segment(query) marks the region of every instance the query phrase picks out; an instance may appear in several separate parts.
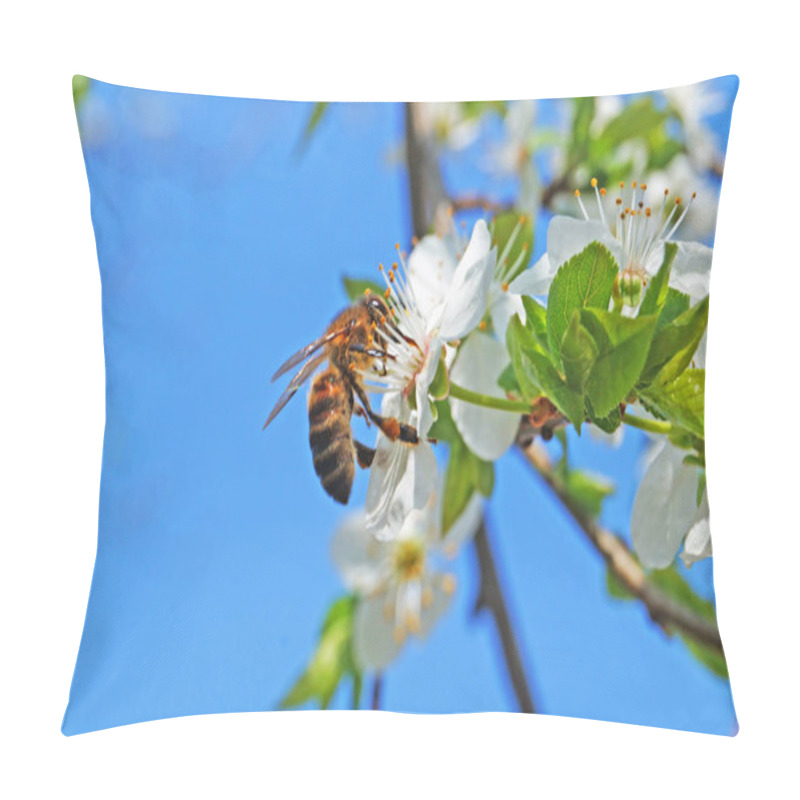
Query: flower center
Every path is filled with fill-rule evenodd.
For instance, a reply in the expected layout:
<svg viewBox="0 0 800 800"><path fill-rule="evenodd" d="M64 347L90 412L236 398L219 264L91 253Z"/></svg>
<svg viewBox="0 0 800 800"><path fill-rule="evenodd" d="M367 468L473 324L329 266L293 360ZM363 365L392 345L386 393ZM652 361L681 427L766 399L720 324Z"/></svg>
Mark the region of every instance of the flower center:
<svg viewBox="0 0 800 800"><path fill-rule="evenodd" d="M627 189L624 182L619 182L619 194L614 200L613 211L608 214L605 206L608 193L604 187L599 187L597 178L592 178L591 185L595 194L600 220L609 230L619 243L622 251L621 271L633 277L646 278L648 264L653 254L665 243L670 241L684 220L697 193L693 193L688 204L679 196L671 201L669 188L665 190L660 202L655 209L646 202L647 184L633 181ZM591 220L582 199L580 191L576 189L575 195L585 220Z"/></svg>
<svg viewBox="0 0 800 800"><path fill-rule="evenodd" d="M393 570L399 581L406 582L417 580L422 576L425 564L425 547L421 540L412 538L399 541L395 546L392 556Z"/></svg>

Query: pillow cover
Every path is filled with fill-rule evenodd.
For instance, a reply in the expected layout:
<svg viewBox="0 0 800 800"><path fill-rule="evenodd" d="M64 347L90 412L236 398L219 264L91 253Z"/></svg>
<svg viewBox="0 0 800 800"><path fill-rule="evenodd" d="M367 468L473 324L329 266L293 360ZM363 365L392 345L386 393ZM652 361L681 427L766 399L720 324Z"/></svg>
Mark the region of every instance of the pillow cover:
<svg viewBox="0 0 800 800"><path fill-rule="evenodd" d="M102 287L107 400L96 568L63 730L66 735L177 715L303 707L374 708L411 712L521 711L592 718L733 735L737 725L715 613L704 442L704 377L711 249L736 77L636 95L535 101L419 104L306 104L172 94L119 87L76 76L73 87L91 195Z"/></svg>

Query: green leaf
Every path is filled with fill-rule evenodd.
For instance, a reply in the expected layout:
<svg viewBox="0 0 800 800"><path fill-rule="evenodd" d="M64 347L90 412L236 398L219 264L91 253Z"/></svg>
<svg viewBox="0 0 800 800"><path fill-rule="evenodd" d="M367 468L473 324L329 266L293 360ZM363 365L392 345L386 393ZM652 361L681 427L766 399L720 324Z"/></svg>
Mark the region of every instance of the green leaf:
<svg viewBox="0 0 800 800"><path fill-rule="evenodd" d="M570 141L570 148L571 162L576 163L582 161L586 158L590 137L591 125L595 115L595 97L585 97L573 99L574 112L572 122L572 135Z"/></svg>
<svg viewBox="0 0 800 800"><path fill-rule="evenodd" d="M608 308L612 290L618 271L618 267L611 253L601 244L593 242L559 268L551 285L546 313L546 319L550 353L556 354L560 352L560 345L574 311L585 308L595 308L604 310Z"/></svg>
<svg viewBox="0 0 800 800"><path fill-rule="evenodd" d="M519 212L512 211L500 214L494 217L491 223L492 240L496 243L498 256L497 270L503 277L504 282L509 283L528 267L533 249L533 239L534 233L530 215L524 215Z"/></svg>
<svg viewBox="0 0 800 800"><path fill-rule="evenodd" d="M514 316L511 320L507 329L506 340L507 347L516 379L524 400L530 400L539 396L541 391L535 372L531 367L530 358L526 358L524 354L541 348L529 329L521 323L519 316Z"/></svg>
<svg viewBox="0 0 800 800"><path fill-rule="evenodd" d="M599 140L609 149L615 148L624 142L636 138L647 138L652 131L662 125L666 120L669 114L656 108L651 98L647 97L628 104L615 118L611 119L599 136Z"/></svg>
<svg viewBox="0 0 800 800"><path fill-rule="evenodd" d="M668 288L665 302L659 317L656 329L657 333L676 319L680 315L689 310L690 306L690 299L688 295L680 292L672 288Z"/></svg>
<svg viewBox="0 0 800 800"><path fill-rule="evenodd" d="M601 430L609 434L614 432L620 425L622 420L619 406L615 407L610 414L601 417L595 413L590 400L586 397L586 406L587 414L592 423L596 425Z"/></svg>
<svg viewBox="0 0 800 800"><path fill-rule="evenodd" d="M88 77L77 74L72 77L72 86L73 100L76 110L86 95L88 91L91 81Z"/></svg>
<svg viewBox="0 0 800 800"><path fill-rule="evenodd" d="M432 439L441 442L451 443L455 441L461 441L461 437L452 418L449 403L445 400L433 403L436 410L436 414L435 421L429 431L428 436Z"/></svg>
<svg viewBox="0 0 800 800"><path fill-rule="evenodd" d="M585 514L592 517L598 516L602 509L602 503L604 499L614 493L615 489L614 484L599 476L594 476L588 472L572 469L568 469L564 478L564 488L573 503Z"/></svg>
<svg viewBox="0 0 800 800"><path fill-rule="evenodd" d="M315 102L308 118L298 146L298 151L301 152L306 149L330 105L328 102Z"/></svg>
<svg viewBox="0 0 800 800"><path fill-rule="evenodd" d="M342 279L343 286L349 300L353 303L366 293L371 292L379 295L383 295L383 291L379 284L373 281L364 279L357 279L344 276Z"/></svg>
<svg viewBox="0 0 800 800"><path fill-rule="evenodd" d="M545 352L548 352L549 347L547 336L547 324L546 317L547 311L545 307L531 297L526 296L522 296L522 301L526 316L525 326L533 335L536 341Z"/></svg>
<svg viewBox="0 0 800 800"><path fill-rule="evenodd" d="M654 382L663 384L673 380L683 372L690 363L707 327L709 299L707 296L693 307L681 314L668 325L664 327L654 336L641 377L641 383L645 385Z"/></svg>
<svg viewBox="0 0 800 800"><path fill-rule="evenodd" d="M591 335L580 323L580 310L574 311L561 344L561 359L567 384L572 391L582 394L587 380L598 353L598 347Z"/></svg>
<svg viewBox="0 0 800 800"><path fill-rule="evenodd" d="M656 316L639 317L632 319L611 312L592 309L582 311L581 322L594 338L599 350L586 383L586 394L595 415L601 417L609 416L630 393L636 384L646 360L656 321Z"/></svg>
<svg viewBox="0 0 800 800"><path fill-rule="evenodd" d="M508 394L514 397L522 397L522 391L517 380L513 364L509 363L500 375L498 379L498 386Z"/></svg>
<svg viewBox="0 0 800 800"><path fill-rule="evenodd" d="M664 247L664 256L661 266L655 276L651 279L645 295L638 311L638 316L644 316L660 313L666 301L668 289L668 283L672 265L677 252L677 244L670 242Z"/></svg>
<svg viewBox="0 0 800 800"><path fill-rule="evenodd" d="M687 369L677 378L666 384L660 384L649 387L642 395L649 403L655 405L664 417L700 439L704 439L704 405L705 369Z"/></svg>
<svg viewBox="0 0 800 800"><path fill-rule="evenodd" d="M348 595L339 599L332 604L324 621L317 647L307 667L280 703L280 708L289 708L301 706L311 701L317 701L321 708L327 708L342 679L349 676L356 686L360 688L361 676L353 658L352 649L353 620L357 602L356 597ZM358 707L357 692L354 692L354 707Z"/></svg>
<svg viewBox="0 0 800 800"><path fill-rule="evenodd" d="M545 394L575 426L579 433L584 417L583 401L581 395L571 389L552 363L549 357L528 328L515 315L510 322L507 333L507 348L516 377L525 400L532 400Z"/></svg>
<svg viewBox="0 0 800 800"><path fill-rule="evenodd" d="M445 476L442 509L442 529L444 536L463 512L476 491L486 497L491 496L494 485L494 466L492 462L486 462L474 455L460 438L451 441L450 455Z"/></svg>

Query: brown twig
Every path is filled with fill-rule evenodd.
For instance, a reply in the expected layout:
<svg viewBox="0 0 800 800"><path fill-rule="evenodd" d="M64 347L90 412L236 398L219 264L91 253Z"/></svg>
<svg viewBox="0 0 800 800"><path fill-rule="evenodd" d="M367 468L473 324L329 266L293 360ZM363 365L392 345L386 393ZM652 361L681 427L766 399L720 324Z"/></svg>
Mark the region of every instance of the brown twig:
<svg viewBox="0 0 800 800"><path fill-rule="evenodd" d="M382 673L377 672L374 677L372 688L371 703L371 710L380 710L381 695L382 693L383 677Z"/></svg>
<svg viewBox="0 0 800 800"><path fill-rule="evenodd" d="M520 711L527 713L537 713L533 700L511 620L497 572L496 564L488 536L487 527L483 519L475 537L475 548L480 576L480 587L474 610L476 615L485 610L491 614L498 632L510 681L514 691Z"/></svg>
<svg viewBox="0 0 800 800"><path fill-rule="evenodd" d="M722 652L720 635L716 624L696 614L689 609L673 600L649 581L647 576L626 545L618 536L603 528L575 507L552 470L548 456L535 441L525 445L520 445L520 449L528 462L544 480L594 548L603 558L614 575L627 590L644 604L651 618L655 622L667 630L676 629L701 644Z"/></svg>

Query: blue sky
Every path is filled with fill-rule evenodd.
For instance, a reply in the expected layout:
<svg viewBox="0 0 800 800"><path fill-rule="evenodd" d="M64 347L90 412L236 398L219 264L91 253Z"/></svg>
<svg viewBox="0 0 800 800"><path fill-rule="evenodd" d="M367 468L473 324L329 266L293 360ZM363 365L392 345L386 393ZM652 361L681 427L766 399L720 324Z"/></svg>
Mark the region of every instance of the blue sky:
<svg viewBox="0 0 800 800"><path fill-rule="evenodd" d="M264 434L260 427L280 391L268 378L287 355L317 336L345 302L341 276L376 277L378 261L391 260L395 241L409 241L410 226L404 170L390 158L401 137L402 108L389 104L336 104L302 157L296 148L310 105L153 93L94 83L81 112L102 276L108 412L103 458L99 546L86 623L64 728L66 734L180 714L273 709L310 656L327 606L344 591L328 554L332 531L346 512L323 493L311 468L304 397L300 393ZM729 687L692 659L679 641L666 638L638 605L608 598L603 564L518 456L510 452L498 465L495 495L489 509L491 533L536 699L544 712L723 733L736 728ZM473 553L467 549L454 565L460 583L455 605L424 644L411 643L386 676L383 706L394 711L441 712L514 710L491 620L470 617L477 586ZM572 461L612 477L618 488L604 509L603 522L626 537L645 436L629 429L619 451L572 436ZM447 165L455 181L485 181L467 157ZM711 597L711 562L691 568L692 583ZM359 475L351 504L363 502L367 476ZM349 698L342 692L333 705L345 707ZM727 132L728 114L717 125Z"/></svg>

